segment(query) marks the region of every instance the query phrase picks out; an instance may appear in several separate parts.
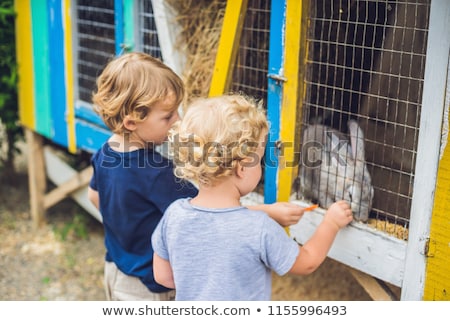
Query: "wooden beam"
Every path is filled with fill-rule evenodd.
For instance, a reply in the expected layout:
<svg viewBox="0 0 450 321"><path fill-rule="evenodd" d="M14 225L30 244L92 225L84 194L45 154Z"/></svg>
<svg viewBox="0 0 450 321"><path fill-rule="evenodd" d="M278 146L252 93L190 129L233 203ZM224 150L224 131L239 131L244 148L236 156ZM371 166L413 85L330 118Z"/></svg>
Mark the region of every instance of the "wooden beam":
<svg viewBox="0 0 450 321"><path fill-rule="evenodd" d="M73 175L72 178L62 184L54 189L45 196L44 201L44 208L47 209L67 197L75 191L79 189L87 186L91 178L93 171L92 167L88 167L82 171Z"/></svg>
<svg viewBox="0 0 450 321"><path fill-rule="evenodd" d="M437 299L435 295L439 291L447 293L449 289L450 278L440 279L440 275L449 274L448 261L444 252L441 252L443 261L435 266L435 271L429 270L432 266L427 266L428 257L426 252L430 234L430 222L449 225L447 199L435 199L439 168L442 131L441 131L443 120L450 46L450 35L448 31L450 27L450 2L446 0L431 1L424 79L423 87L419 137L418 136L415 170L409 229L409 235L405 265L404 281L402 287L402 300L408 301L412 300ZM442 288L427 289L428 295L424 298L424 284L430 277L439 279ZM443 211L444 219L440 221L434 211ZM444 236L439 242L443 241L444 248L449 246ZM448 193L441 184L439 193Z"/></svg>
<svg viewBox="0 0 450 321"><path fill-rule="evenodd" d="M350 267L357 269L378 279L399 287L403 287L403 277L405 270L405 262L407 242L394 237L360 222L352 222L350 225L340 230L328 254L329 257ZM313 234L323 219L325 210L319 208L305 214L297 224L290 226L290 235L301 244L304 244ZM312 204L301 201L291 199L291 203L306 207Z"/></svg>
<svg viewBox="0 0 450 321"><path fill-rule="evenodd" d="M242 28L244 22L247 5L248 0L231 0L227 2L219 44L215 62L214 70L209 93L209 96L216 96L224 94L228 90L231 80L233 70L241 36Z"/></svg>
<svg viewBox="0 0 450 321"><path fill-rule="evenodd" d="M55 153L50 146L45 146L44 151L45 163L47 175L48 179L56 185L60 186L68 182L77 175L77 171L71 167L61 159ZM74 190L68 195L73 199L83 208L95 218L100 222L102 222L102 218L100 213L98 209L89 201L87 192L88 190L87 186L83 186ZM82 176L88 176L88 169Z"/></svg>
<svg viewBox="0 0 450 321"><path fill-rule="evenodd" d="M306 32L306 24L303 23L304 5L306 8L308 1L286 0L286 23L285 32L284 63L284 73L285 81L283 87L282 106L280 118L280 131L279 138L281 141L281 151L278 166L278 186L277 201L288 201L291 196L292 185L297 174L298 162L295 155L298 155L300 125L301 109L301 98L304 93L303 68L305 64Z"/></svg>
<svg viewBox="0 0 450 321"><path fill-rule="evenodd" d="M25 127L25 135L28 148L28 172L29 180L30 208L34 228L37 228L45 224L45 215L44 198L46 187L46 181L45 166L43 150L43 141L42 137L33 131Z"/></svg>
<svg viewBox="0 0 450 321"><path fill-rule="evenodd" d="M348 268L350 272L353 276L369 295L374 301L391 301L394 299L393 295L386 290L376 279L371 276L360 271L352 268Z"/></svg>

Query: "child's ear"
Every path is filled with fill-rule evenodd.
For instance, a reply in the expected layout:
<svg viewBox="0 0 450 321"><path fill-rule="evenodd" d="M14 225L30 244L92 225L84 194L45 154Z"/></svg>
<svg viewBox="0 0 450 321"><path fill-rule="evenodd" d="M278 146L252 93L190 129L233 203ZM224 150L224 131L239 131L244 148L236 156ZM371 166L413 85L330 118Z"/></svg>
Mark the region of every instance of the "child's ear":
<svg viewBox="0 0 450 321"><path fill-rule="evenodd" d="M130 131L134 131L136 128L136 121L129 115L125 116L125 117L123 121L124 128Z"/></svg>
<svg viewBox="0 0 450 321"><path fill-rule="evenodd" d="M242 165L241 161L239 161L235 169L235 173L238 178L245 178L245 166Z"/></svg>

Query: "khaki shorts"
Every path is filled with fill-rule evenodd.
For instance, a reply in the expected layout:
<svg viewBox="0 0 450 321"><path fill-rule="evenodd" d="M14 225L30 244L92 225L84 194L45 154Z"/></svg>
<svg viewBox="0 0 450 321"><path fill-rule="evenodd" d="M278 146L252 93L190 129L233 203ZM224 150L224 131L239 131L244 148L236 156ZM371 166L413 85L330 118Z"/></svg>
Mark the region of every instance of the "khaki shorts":
<svg viewBox="0 0 450 321"><path fill-rule="evenodd" d="M141 282L139 278L127 275L120 271L113 262L105 262L104 279L105 285L106 299L112 301L138 301L142 300L153 301L173 301L175 298L175 290L162 293L156 293L152 292Z"/></svg>

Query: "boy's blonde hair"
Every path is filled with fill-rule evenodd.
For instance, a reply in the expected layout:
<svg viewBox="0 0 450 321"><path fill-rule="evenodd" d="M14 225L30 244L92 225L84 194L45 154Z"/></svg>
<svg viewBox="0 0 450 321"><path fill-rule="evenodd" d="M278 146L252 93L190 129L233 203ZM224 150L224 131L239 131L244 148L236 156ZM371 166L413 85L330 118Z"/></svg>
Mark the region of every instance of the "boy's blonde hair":
<svg viewBox="0 0 450 321"><path fill-rule="evenodd" d="M256 162L261 161L255 151L260 143L261 135L268 131L268 123L264 111L261 107L261 102L257 102L249 97L231 94L217 97L197 99L188 107L183 119L175 124L169 135L170 146L175 166L175 173L177 177L195 181L201 185L212 185L223 177L231 176L235 172L238 162L246 160L247 166L254 166Z"/></svg>
<svg viewBox="0 0 450 321"><path fill-rule="evenodd" d="M110 61L97 79L97 90L93 95L94 110L101 116L105 124L115 133L119 134L126 131L123 125L124 116L131 116L134 121L143 121L151 110L152 105L156 102L166 99L168 96L173 95L174 101L173 110L177 108L184 98L185 92L183 83L179 76L174 73L171 69L159 60L144 53L135 52L131 53L127 53Z"/></svg>

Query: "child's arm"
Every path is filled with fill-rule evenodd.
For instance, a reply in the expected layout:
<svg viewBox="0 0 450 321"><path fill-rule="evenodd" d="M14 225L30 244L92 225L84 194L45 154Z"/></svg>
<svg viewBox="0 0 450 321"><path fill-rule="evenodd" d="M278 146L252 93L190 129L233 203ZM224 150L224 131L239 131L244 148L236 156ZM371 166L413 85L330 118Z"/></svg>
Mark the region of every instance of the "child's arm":
<svg viewBox="0 0 450 321"><path fill-rule="evenodd" d="M250 209L254 210L263 211L267 213L268 215L282 226L285 227L296 224L304 214L304 208L294 204L287 202L277 202L272 204L262 204L247 206Z"/></svg>
<svg viewBox="0 0 450 321"><path fill-rule="evenodd" d="M302 246L295 262L289 273L304 275L310 274L316 270L325 259L332 244L339 230L349 224L353 219L351 208L346 201L338 201L330 206L325 215L324 219L310 239Z"/></svg>
<svg viewBox="0 0 450 321"><path fill-rule="evenodd" d="M168 288L175 289L175 285L174 282L172 269L169 261L162 258L154 252L153 261L153 271L155 279L156 282Z"/></svg>
<svg viewBox="0 0 450 321"><path fill-rule="evenodd" d="M98 192L93 189L90 187L88 187L88 198L93 204L98 210L99 208L99 196Z"/></svg>

